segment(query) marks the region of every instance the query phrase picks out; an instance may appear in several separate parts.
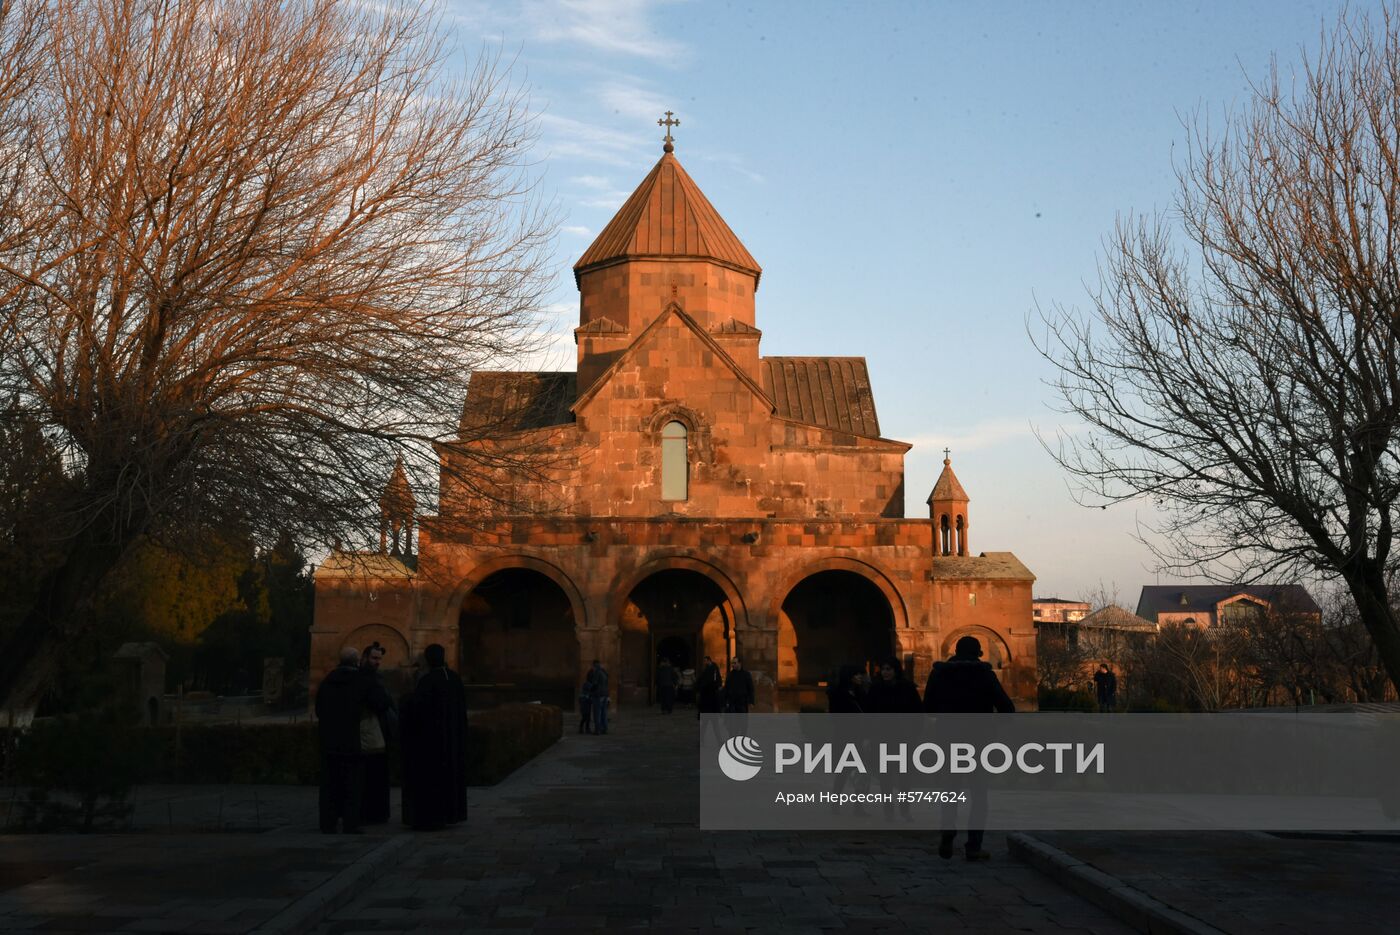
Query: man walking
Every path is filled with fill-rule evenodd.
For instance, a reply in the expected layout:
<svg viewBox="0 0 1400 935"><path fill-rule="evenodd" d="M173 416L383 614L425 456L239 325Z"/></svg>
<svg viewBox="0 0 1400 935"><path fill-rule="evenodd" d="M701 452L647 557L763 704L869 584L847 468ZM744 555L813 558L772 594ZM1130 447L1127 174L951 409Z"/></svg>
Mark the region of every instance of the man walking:
<svg viewBox="0 0 1400 935"><path fill-rule="evenodd" d="M977 638L969 635L957 640L954 657L946 661L934 663L926 685L924 704L925 711L933 713L1012 713L1015 709L989 663L981 661L983 650ZM982 847L987 806L987 791L971 776L968 785L970 810L965 857L970 861L987 860L992 855ZM943 808L944 827L938 854L945 859L952 857L956 834L956 805Z"/></svg>
<svg viewBox="0 0 1400 935"><path fill-rule="evenodd" d="M1116 677L1107 664L1101 664L1093 678L1095 685L1099 711L1103 713L1112 712L1116 706Z"/></svg>
<svg viewBox="0 0 1400 935"><path fill-rule="evenodd" d="M726 712L733 714L746 714L755 699L754 683L751 674L743 668L739 657L731 658L729 677L725 682L723 689L723 698Z"/></svg>
<svg viewBox="0 0 1400 935"><path fill-rule="evenodd" d="M608 710L610 702L610 694L609 675L599 659L593 659L592 664L591 676L592 680L592 706L594 718L594 733L599 735L608 733Z"/></svg>
<svg viewBox="0 0 1400 935"><path fill-rule="evenodd" d="M723 679L719 668L711 656L705 656L703 666L696 683L697 719L704 713L721 713L723 709L721 696L723 684Z"/></svg>
<svg viewBox="0 0 1400 935"><path fill-rule="evenodd" d="M671 714L673 710L676 696L676 691L679 681L677 670L672 664L669 658L663 656L657 669L656 680L659 704L663 714Z"/></svg>

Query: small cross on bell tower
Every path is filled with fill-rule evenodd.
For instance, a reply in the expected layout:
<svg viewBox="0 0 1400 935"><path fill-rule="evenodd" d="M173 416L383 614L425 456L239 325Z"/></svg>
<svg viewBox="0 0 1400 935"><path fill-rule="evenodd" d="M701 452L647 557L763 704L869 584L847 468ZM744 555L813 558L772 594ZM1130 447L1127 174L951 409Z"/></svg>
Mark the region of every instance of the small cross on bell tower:
<svg viewBox="0 0 1400 935"><path fill-rule="evenodd" d="M663 140L663 151L671 154L674 150L674 141L670 129L681 124L679 119L673 119L673 112L668 110L665 114L665 119L658 119L657 124L666 128L666 134Z"/></svg>

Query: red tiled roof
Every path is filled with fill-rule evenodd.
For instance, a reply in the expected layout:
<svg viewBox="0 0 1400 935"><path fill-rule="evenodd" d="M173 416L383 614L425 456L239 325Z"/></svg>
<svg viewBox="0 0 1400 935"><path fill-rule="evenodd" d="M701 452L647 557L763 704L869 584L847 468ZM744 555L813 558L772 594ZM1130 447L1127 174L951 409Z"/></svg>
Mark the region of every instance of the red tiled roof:
<svg viewBox="0 0 1400 935"><path fill-rule="evenodd" d="M878 438L880 434L877 415L865 360L859 357L763 357L763 388L774 401L777 415L784 418L863 436Z"/></svg>
<svg viewBox="0 0 1400 935"><path fill-rule="evenodd" d="M655 166L574 266L576 276L588 268L627 258L658 257L689 257L711 259L753 274L756 284L762 269L672 154L666 152Z"/></svg>

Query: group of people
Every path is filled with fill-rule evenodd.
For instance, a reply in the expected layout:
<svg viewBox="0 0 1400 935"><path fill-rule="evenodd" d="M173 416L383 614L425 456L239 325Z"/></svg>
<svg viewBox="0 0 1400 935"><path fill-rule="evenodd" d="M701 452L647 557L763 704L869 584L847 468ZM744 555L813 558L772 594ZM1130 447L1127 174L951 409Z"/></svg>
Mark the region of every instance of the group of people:
<svg viewBox="0 0 1400 935"><path fill-rule="evenodd" d="M990 664L982 660L983 651L979 640L971 635L957 640L953 657L933 664L922 697L916 685L907 678L898 659L891 656L881 661L877 672L869 677L858 665L843 666L828 686L828 711L840 714L878 713L1014 713L1015 707ZM983 848L986 801L985 790L974 789L969 823L978 827L968 829L965 850L967 860L988 860L991 854ZM946 815L938 853L945 859L953 855L957 831L951 829L951 815Z"/></svg>
<svg viewBox="0 0 1400 935"><path fill-rule="evenodd" d="M446 665L445 648L435 643L425 649L415 687L395 704L379 675L385 650L376 642L361 652L350 646L342 650L338 666L324 678L317 692L315 704L321 755L319 822L322 833L360 833L365 825L381 824L390 820L390 748L397 746L402 759L402 821L418 830L435 830L466 820L466 699L462 679Z"/></svg>
<svg viewBox="0 0 1400 935"><path fill-rule="evenodd" d="M747 713L755 700L753 679L737 657L730 660L727 678L721 674L720 667L711 656L705 656L703 666L693 682L697 716L706 713ZM578 698L579 716L578 733L607 734L610 684L608 672L599 660L595 659L584 679ZM682 675L669 658L663 657L658 666L656 677L657 696L660 709L665 714L673 714Z"/></svg>

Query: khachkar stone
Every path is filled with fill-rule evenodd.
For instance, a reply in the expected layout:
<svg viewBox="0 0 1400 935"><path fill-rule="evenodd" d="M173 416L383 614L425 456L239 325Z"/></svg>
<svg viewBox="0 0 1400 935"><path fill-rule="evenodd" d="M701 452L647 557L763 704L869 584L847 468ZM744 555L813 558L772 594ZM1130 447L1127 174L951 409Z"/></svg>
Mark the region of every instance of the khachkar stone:
<svg viewBox="0 0 1400 935"><path fill-rule="evenodd" d="M595 657L605 665L615 712L625 716L652 703L655 667L663 656L683 671L740 656L755 678L760 710L825 705L823 685L840 665L866 666L895 655L919 678L964 635L976 635L1012 696L1032 704L1036 688L1030 573L1011 552L970 552L968 496L952 469L950 452L929 501L930 518L905 518L904 457L911 445L882 435L866 362L859 356L764 357L755 304L763 269L677 159L672 131L681 122L667 111L662 156L573 267L580 298L576 370L474 374L461 425L551 452L544 477L484 476L482 487L517 491L525 500L505 505L448 484L439 490L438 516L415 517L400 499L388 499L382 555L334 556L318 569L313 685L341 648L372 636L406 661L432 641L446 644L477 705L509 700L542 700L573 708L584 673ZM419 548L413 555L407 530L417 528ZM857 333L842 339L852 349L863 343ZM353 569L373 566L373 581Z"/></svg>

